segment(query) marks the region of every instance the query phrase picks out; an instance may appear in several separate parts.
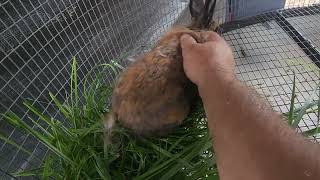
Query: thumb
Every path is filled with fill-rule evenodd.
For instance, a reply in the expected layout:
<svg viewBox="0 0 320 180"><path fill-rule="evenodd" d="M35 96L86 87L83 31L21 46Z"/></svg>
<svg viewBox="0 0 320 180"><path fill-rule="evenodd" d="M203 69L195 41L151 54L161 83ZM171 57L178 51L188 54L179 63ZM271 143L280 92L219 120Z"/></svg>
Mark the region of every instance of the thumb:
<svg viewBox="0 0 320 180"><path fill-rule="evenodd" d="M195 44L197 44L196 40L191 36L187 34L183 34L185 35L182 35L180 39L181 43L181 47L184 51L184 49L188 49L192 48Z"/></svg>

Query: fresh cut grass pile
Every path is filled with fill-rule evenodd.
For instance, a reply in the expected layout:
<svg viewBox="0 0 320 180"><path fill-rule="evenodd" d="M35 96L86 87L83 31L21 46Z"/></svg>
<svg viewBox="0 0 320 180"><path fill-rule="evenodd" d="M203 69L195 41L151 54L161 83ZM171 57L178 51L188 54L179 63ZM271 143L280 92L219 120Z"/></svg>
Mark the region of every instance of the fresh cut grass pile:
<svg viewBox="0 0 320 180"><path fill-rule="evenodd" d="M187 119L168 136L159 138L154 137L146 138L133 136L130 131L117 124L109 133L103 126L103 117L108 111L108 100L112 93L112 87L105 84L105 74L100 73L93 79L87 78L83 84L83 93L80 93L77 72L77 63L75 59L72 60L70 95L66 102L60 102L53 94L49 94L60 114L64 116L64 122L45 115L30 102L25 101L24 105L39 119L29 119L33 125L28 124L13 112L3 114L5 120L15 127L35 137L48 148L50 152L41 166L34 169L28 169L24 171L8 172L16 177L36 176L42 179L118 179L165 179L219 179L215 159L215 155L212 146L212 140L208 131L206 118L202 104L198 102ZM294 108L295 98L295 87L293 87L290 111L284 114L293 128L297 128L304 115L311 113L319 114L319 100L314 102L313 98L318 92L318 85L308 101L299 108ZM0 135L1 140L20 150L20 153L25 153L31 156L31 152L7 137L4 133ZM119 68L117 64L106 64L99 66L116 73ZM302 133L307 136L318 134L318 127Z"/></svg>

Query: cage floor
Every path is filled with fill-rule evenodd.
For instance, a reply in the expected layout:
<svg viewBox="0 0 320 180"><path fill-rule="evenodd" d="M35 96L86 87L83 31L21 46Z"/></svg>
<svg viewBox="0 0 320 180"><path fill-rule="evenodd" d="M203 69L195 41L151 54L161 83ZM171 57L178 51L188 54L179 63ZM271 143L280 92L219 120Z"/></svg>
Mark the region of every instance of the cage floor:
<svg viewBox="0 0 320 180"><path fill-rule="evenodd" d="M296 106L301 106L309 97L319 81L318 68L314 62L320 60L313 50L311 54L306 53L310 47L302 47L305 42L300 42L287 31L299 33L293 36L301 36L311 44L314 49L320 49L320 9L317 5L313 7L299 8L291 10L282 10L235 22L229 24L230 29L222 34L231 46L235 55L237 66L237 72L238 78L257 90L260 95L268 100L274 109L280 112L287 112L289 108L291 94L293 83L294 71L296 76L296 91L297 97ZM145 12L141 12L137 5L132 11L123 11L128 14L119 15L119 17L126 17L126 24L123 28L127 30L132 29L136 32L128 41L131 46L138 47L140 52L149 48L144 45L153 44L171 25L180 23L175 22L178 16L177 12L181 13L187 5L184 1L179 7L175 7L175 3L170 3L168 8L164 8L156 15L153 8ZM20 153L16 150L0 141L1 152L0 165L0 179L11 178L6 176L7 172L13 172L19 169L23 169L33 167L40 163L47 152L47 149L33 138L25 134L13 130L13 127L0 126L0 128L12 133L11 138L15 140L20 144L33 151L33 156L27 156ZM118 19L105 22L97 17L96 23L107 26L92 40L88 40L91 38L85 38L86 43L78 55L84 53L81 67L84 72L88 71L87 67L92 67L96 63L93 59L111 59L117 57L117 52L128 49L127 41L124 37L126 32L111 31L112 37L104 37L115 24ZM317 123L317 118L315 114L308 114L299 125L301 132L314 127ZM60 56L56 56L57 60L65 60L75 52L69 50L76 50L73 44L78 44L78 38L82 40L81 36L76 36L73 43L69 44L67 48L60 51ZM10 86L7 91L10 92L9 97L17 97L25 85L20 82L14 86ZM134 23L133 19L137 20L146 16L151 16L143 25L138 26ZM110 41L115 42L119 47L110 50L108 43ZM38 89L42 91L44 88L35 88L29 87L31 92ZM65 86L67 79L57 83ZM62 67L63 70L69 69L65 62ZM138 12L139 18L135 18L131 15ZM291 25L284 27L284 20ZM16 76L12 83L21 78ZM188 19L179 16L178 20ZM122 13L121 8L114 8ZM163 21L158 24L152 21ZM39 72L47 72L45 68ZM72 27L67 27L68 30L72 31ZM87 29L89 35L92 30ZM28 79L33 79L33 77L24 77ZM0 94L0 98L7 96ZM126 60L120 63L127 64ZM106 11L103 6L102 10L97 11ZM147 30L140 34L141 30ZM34 67L28 63L27 66ZM98 3L97 7L102 7ZM318 140L318 136L313 139ZM279 20L280 15L283 19ZM150 4L148 6L155 7ZM162 26L164 22L166 25ZM54 75L58 73L51 73Z"/></svg>
<svg viewBox="0 0 320 180"><path fill-rule="evenodd" d="M319 34L320 32L319 19L319 15L308 15L304 16L287 18L289 23L301 33L306 39L310 40L313 45L319 50L320 48L320 38Z"/></svg>
<svg viewBox="0 0 320 180"><path fill-rule="evenodd" d="M231 45L235 55L237 67L237 72L238 78L257 90L262 96L266 97L274 109L281 112L288 112L289 110L291 94L293 86L294 71L296 75L297 104L301 105L310 95L310 92L315 88L318 77L317 73L311 70L314 66L312 61L308 58L296 43L273 21L267 23L273 28L267 29L264 24L258 24L232 31L223 35L225 38ZM255 36L254 34L258 28L259 32L265 34L262 36ZM315 124L313 123L304 125L312 126Z"/></svg>
<svg viewBox="0 0 320 180"><path fill-rule="evenodd" d="M256 23L242 27L243 22L234 25L242 28L235 29L222 34L232 47L236 60L238 78L250 86L256 89L261 96L266 98L274 109L280 112L289 112L290 100L292 93L294 72L296 77L296 94L297 96L295 104L296 107L302 106L305 101L310 98L312 92L316 87L319 80L319 75L318 68L313 61L320 61L315 54L307 55L304 50L308 48L297 45L302 42L295 41L295 37L290 36L277 21L275 17L280 14L272 13L267 15L263 15L256 19ZM285 18L293 27L292 31L296 31L301 35L317 50L320 46L319 40L320 34L320 27L319 14L311 15L300 15L301 16ZM315 127L317 123L317 118L316 114L308 114L299 125L301 132ZM307 9L299 9L298 11L303 14L311 14ZM314 137L317 142L319 137ZM313 97L318 95L316 93Z"/></svg>

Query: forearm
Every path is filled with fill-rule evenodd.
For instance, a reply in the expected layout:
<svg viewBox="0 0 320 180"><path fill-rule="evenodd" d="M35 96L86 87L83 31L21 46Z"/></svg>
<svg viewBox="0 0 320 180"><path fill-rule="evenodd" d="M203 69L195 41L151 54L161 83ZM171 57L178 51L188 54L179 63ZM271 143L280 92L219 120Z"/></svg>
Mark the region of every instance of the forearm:
<svg viewBox="0 0 320 180"><path fill-rule="evenodd" d="M285 124L282 120L280 115L275 112L259 99L254 91L249 89L239 81L221 81L217 80L198 88L204 103L210 129L213 136L214 146L217 156L219 172L222 179L309 179L320 179L319 172L319 159L317 153L319 153L318 145L308 142Z"/></svg>

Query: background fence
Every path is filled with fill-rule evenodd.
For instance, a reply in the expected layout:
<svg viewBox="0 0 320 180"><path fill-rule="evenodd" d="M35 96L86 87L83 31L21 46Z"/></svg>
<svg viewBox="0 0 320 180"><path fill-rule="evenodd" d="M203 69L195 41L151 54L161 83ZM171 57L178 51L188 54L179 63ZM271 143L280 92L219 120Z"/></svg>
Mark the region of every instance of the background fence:
<svg viewBox="0 0 320 180"><path fill-rule="evenodd" d="M146 50L172 25L187 24L190 19L187 8L188 0L167 0L163 1L151 0L37 0L30 1L15 0L0 0L0 112L13 111L27 120L27 112L22 103L25 99L30 100L45 113L59 119L48 95L50 91L62 101L68 98L68 91L70 84L70 63L73 56L77 59L79 65L78 70L80 81L96 64L107 63L113 59L124 66L128 64L127 58L119 59L123 53L128 53L132 56L139 54ZM236 58L238 77L249 85L256 88L261 95L267 98L275 109L282 112L288 111L293 83L293 70L297 76L297 105L302 104L309 96L319 79L317 67L320 63L319 53L320 41L320 11L319 0L289 0L285 1L277 0L267 1L259 0L241 1L229 0L219 0L214 18L222 24L222 35L232 47ZM0 179L9 178L8 172L26 169L38 166L49 151L43 145L27 134L22 133L4 122L0 116L0 131L32 152L33 156L28 156L0 140ZM309 114L300 125L302 131L316 126L316 114ZM111 76L106 80L113 80Z"/></svg>

